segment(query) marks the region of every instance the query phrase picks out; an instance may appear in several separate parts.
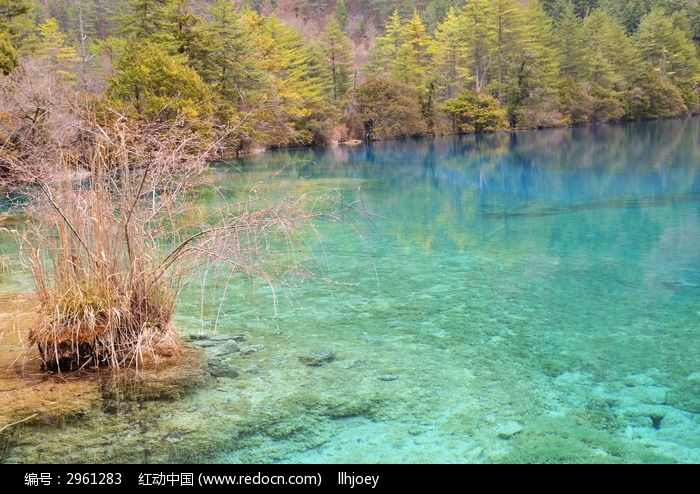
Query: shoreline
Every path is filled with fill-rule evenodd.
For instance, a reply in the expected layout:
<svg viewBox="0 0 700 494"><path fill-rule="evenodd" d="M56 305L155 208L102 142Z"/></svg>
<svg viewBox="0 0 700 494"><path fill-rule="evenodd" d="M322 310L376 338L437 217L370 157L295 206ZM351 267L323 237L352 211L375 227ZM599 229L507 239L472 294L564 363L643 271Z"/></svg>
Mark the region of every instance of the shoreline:
<svg viewBox="0 0 700 494"><path fill-rule="evenodd" d="M48 425L57 424L89 414L96 407L104 406L107 400L159 400L179 397L203 382L206 375L206 361L201 349L189 343L184 343L178 355L170 357L161 357L157 363L140 369L126 368L117 373L107 369L89 369L62 373L52 373L41 370L36 346L28 342L28 333L37 316L35 295L30 292L1 292L0 297L0 306L7 310L0 311L0 410L0 444L11 439L14 426Z"/></svg>
<svg viewBox="0 0 700 494"><path fill-rule="evenodd" d="M210 162L225 162L282 151L312 149L328 149L336 147L354 147L376 143L397 142L411 140L422 140L464 136L480 136L556 130L561 129L570 129L593 128L601 126L611 126L641 123L689 119L700 117L700 113L687 113L689 114L664 117L642 118L631 120L612 120L605 122L580 123L557 126L541 127L529 127L502 129L498 129L491 131L424 134L386 139L376 139L369 141L358 139L353 139L345 141L335 141L325 144L316 143L299 145L288 145L269 147L254 147L248 150L242 151L237 154L218 157Z"/></svg>

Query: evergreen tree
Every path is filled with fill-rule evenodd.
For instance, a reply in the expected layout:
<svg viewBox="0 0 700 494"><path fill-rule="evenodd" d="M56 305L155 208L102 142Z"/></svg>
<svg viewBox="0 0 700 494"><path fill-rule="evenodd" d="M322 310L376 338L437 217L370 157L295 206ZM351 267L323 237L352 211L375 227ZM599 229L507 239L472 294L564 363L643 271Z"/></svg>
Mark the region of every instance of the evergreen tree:
<svg viewBox="0 0 700 494"><path fill-rule="evenodd" d="M580 18L576 16L573 4L568 0L562 5L561 16L555 30L554 35L560 55L560 67L562 75L574 79L581 79L587 76L586 51L586 46L583 31L583 24Z"/></svg>
<svg viewBox="0 0 700 494"><path fill-rule="evenodd" d="M461 35L465 41L468 51L470 73L473 77L474 90L478 93L484 90L490 80L490 72L497 50L497 35L494 23L493 6L491 0L472 0L466 4L462 11L461 17L462 21L462 31Z"/></svg>
<svg viewBox="0 0 700 494"><path fill-rule="evenodd" d="M194 13L190 0L173 0L165 5L164 14L166 18L162 27L170 30L168 38L172 38L174 48L177 53L183 54L192 57L195 46L202 42L199 38L200 33L199 26L201 19Z"/></svg>
<svg viewBox="0 0 700 494"><path fill-rule="evenodd" d="M100 40L106 40L112 31L112 20L114 12L111 9L109 0L94 0L94 7L92 13L92 20L95 32Z"/></svg>
<svg viewBox="0 0 700 494"><path fill-rule="evenodd" d="M599 0L572 0L576 14L582 18L586 17L596 9L599 5Z"/></svg>
<svg viewBox="0 0 700 494"><path fill-rule="evenodd" d="M32 9L32 5L29 0L0 0L0 34L4 40L2 52L4 53L3 58L6 60L7 68L12 64L11 60L17 60L17 52L28 48L33 37L35 26L30 15Z"/></svg>
<svg viewBox="0 0 700 494"><path fill-rule="evenodd" d="M594 98L589 94L589 86L586 81L589 77L589 69L588 54L582 20L576 15L573 3L567 0L565 3L561 4L560 19L555 28L554 33L555 42L560 54L560 89L561 109L569 123L580 123L587 122L593 109Z"/></svg>
<svg viewBox="0 0 700 494"><path fill-rule="evenodd" d="M338 23L341 29L341 31L345 31L347 29L348 19L348 12L345 0L336 0L334 18Z"/></svg>
<svg viewBox="0 0 700 494"><path fill-rule="evenodd" d="M18 65L18 59L17 53L11 42L8 32L0 31L0 73L7 75Z"/></svg>
<svg viewBox="0 0 700 494"><path fill-rule="evenodd" d="M269 102L258 115L264 123L266 138L273 144L288 142L307 143L325 141L331 111L327 104L327 95L331 92L324 66L322 54L307 44L299 32L287 26L277 17L273 15L264 18L251 14L250 19L256 30L256 42L260 48L262 68L271 76L272 91L268 98ZM273 130L272 125L278 126Z"/></svg>
<svg viewBox="0 0 700 494"><path fill-rule="evenodd" d="M0 73L7 75L18 65L18 53L13 43L12 36L15 33L13 28L14 20L18 17L20 17L30 11L30 5L27 0L0 0Z"/></svg>
<svg viewBox="0 0 700 494"><path fill-rule="evenodd" d="M398 80L408 84L417 89L422 90L425 85L430 65L432 39L427 33L426 28L418 12L414 11L412 17L405 22L402 29L402 41L397 58L394 62L392 69L392 75Z"/></svg>
<svg viewBox="0 0 700 494"><path fill-rule="evenodd" d="M570 0L540 0L539 4L548 16L555 22L559 22L563 18L565 13L570 10L575 16L573 5Z"/></svg>
<svg viewBox="0 0 700 494"><path fill-rule="evenodd" d="M695 111L698 107L698 95L697 86L700 81L700 63L697 57L697 51L690 38L688 32L675 26L671 17L665 15L661 8L654 8L645 16L641 19L639 27L635 37L635 42L640 49L645 59L650 62L661 80L669 80L680 89L687 106Z"/></svg>
<svg viewBox="0 0 700 494"><path fill-rule="evenodd" d="M584 61L586 65L587 76L585 80L588 85L589 93L594 99L593 109L589 116L589 121L600 122L621 118L625 115L622 100L627 83L625 70L629 67L622 65L625 59L627 45L623 27L612 16L602 9L596 9L584 19L583 34L586 44L586 57Z"/></svg>
<svg viewBox="0 0 700 494"><path fill-rule="evenodd" d="M344 34L340 23L336 18L332 18L326 30L322 36L321 41L325 56L327 66L330 75L333 101L337 101L345 96L350 85L350 79L351 61L352 55L350 42Z"/></svg>
<svg viewBox="0 0 700 494"><path fill-rule="evenodd" d="M398 10L394 10L391 16L386 22L384 35L376 38L376 45L369 62L367 70L371 74L380 74L387 70L387 66L393 66L398 59L404 43L405 36L403 23Z"/></svg>
<svg viewBox="0 0 700 494"><path fill-rule="evenodd" d="M212 113L211 94L209 88L194 70L185 65L183 57L171 55L160 45L149 42L137 44L131 44L115 66L115 72L111 79L107 95L111 100L124 106L125 110L137 118L167 120L182 117L194 125L206 127L208 116Z"/></svg>
<svg viewBox="0 0 700 494"><path fill-rule="evenodd" d="M56 19L50 18L37 27L39 35L36 50L36 54L43 62L47 68L61 77L72 83L75 79L75 68L79 60L77 52L73 47L67 44L65 35L60 31L58 23Z"/></svg>
<svg viewBox="0 0 700 494"><path fill-rule="evenodd" d="M0 0L0 29L9 29L10 25L15 18L27 13L28 13L31 7L29 0Z"/></svg>
<svg viewBox="0 0 700 494"><path fill-rule="evenodd" d="M226 122L231 121L239 110L246 109L250 98L259 90L265 87L265 78L252 41L252 31L245 21L243 16L229 0L216 0L209 8L209 20L198 30L192 46L191 64L211 87L217 99L221 118Z"/></svg>
<svg viewBox="0 0 700 494"><path fill-rule="evenodd" d="M496 78L497 89L496 93L498 101L502 105L505 99L504 89L507 84L506 78L511 66L515 61L518 51L522 48L523 38L523 21L521 16L522 12L514 0L492 0L493 26L495 32Z"/></svg>
<svg viewBox="0 0 700 494"><path fill-rule="evenodd" d="M560 125L563 121L558 94L560 68L559 63L560 54L557 49L551 20L538 2L531 2L524 11L520 33L520 39L517 43L513 62L513 73L510 77L507 106L511 123L516 126L527 127L535 127Z"/></svg>
<svg viewBox="0 0 700 494"><path fill-rule="evenodd" d="M688 7L688 21L690 25L693 40L696 44L700 42L700 3L697 3Z"/></svg>
<svg viewBox="0 0 700 494"><path fill-rule="evenodd" d="M131 38L139 43L150 42L168 46L170 51L175 51L177 47L174 35L173 20L172 15L175 0L128 0L128 4L122 14L118 16L119 30L120 35Z"/></svg>
<svg viewBox="0 0 700 494"><path fill-rule="evenodd" d="M445 99L451 99L466 88L469 75L467 67L467 61L468 50L461 33L461 21L455 8L451 8L442 23L437 26L436 41L433 45L433 56L435 67L433 71L438 97Z"/></svg>

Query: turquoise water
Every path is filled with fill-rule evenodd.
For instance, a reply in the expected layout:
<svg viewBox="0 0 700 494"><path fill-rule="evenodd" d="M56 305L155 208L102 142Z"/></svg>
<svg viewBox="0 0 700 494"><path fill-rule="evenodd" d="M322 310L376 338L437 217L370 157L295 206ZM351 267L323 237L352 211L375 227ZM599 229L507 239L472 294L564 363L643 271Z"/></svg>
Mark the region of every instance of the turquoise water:
<svg viewBox="0 0 700 494"><path fill-rule="evenodd" d="M184 295L177 321L183 333L214 330L221 334L245 332L253 350L226 356L239 376L212 377L190 396L154 407L145 419L154 426L121 444L133 450L135 461L150 461L142 445L176 437L165 459L183 459L179 451L211 441L201 460L229 462L700 462L700 119L693 119L383 143L363 146L267 153L217 167L213 172L225 195L236 196L262 180L282 194L309 191L331 195L360 209L343 223L320 222L319 236L306 239L317 256L322 275L277 288L275 300L268 286L228 278L228 272L210 272L204 294L193 284ZM119 439L105 437L105 423L118 429L131 412L94 418L95 453L114 450ZM37 450L27 429L25 439L10 452L10 461L28 459ZM308 354L332 354L334 359L312 368L299 359ZM48 432L65 439L74 427L69 424Z"/></svg>

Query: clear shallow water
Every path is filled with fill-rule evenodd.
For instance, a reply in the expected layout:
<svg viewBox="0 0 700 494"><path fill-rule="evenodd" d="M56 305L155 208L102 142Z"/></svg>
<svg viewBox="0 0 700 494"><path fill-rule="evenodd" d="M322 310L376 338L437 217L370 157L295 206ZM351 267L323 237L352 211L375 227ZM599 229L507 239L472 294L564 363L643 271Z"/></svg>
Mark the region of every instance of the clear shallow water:
<svg viewBox="0 0 700 494"><path fill-rule="evenodd" d="M279 291L276 314L269 288L235 280L218 306L228 272L210 273L206 295L192 285L181 303L177 323L184 333L198 331L219 315L218 332L244 332L265 350L230 358L239 378L212 378L192 395L154 408L143 421L154 424L122 452L142 461L143 444L177 436L168 458L182 459L176 451L209 440L208 461L341 462L656 462L700 462L700 122L696 119L383 143L365 146L269 153L240 160L212 172L223 189L235 197L262 179L284 193L308 191L329 193L360 205L371 217L319 225L323 249L309 238L331 283L310 279ZM321 367L306 367L298 355L325 349L335 350L337 360ZM104 434L105 422L117 430L133 411L95 418L93 436ZM9 457L19 462L35 454L30 431ZM112 437L94 451L113 451L118 440ZM65 439L72 425L48 433ZM206 196L202 204L214 206L219 200Z"/></svg>

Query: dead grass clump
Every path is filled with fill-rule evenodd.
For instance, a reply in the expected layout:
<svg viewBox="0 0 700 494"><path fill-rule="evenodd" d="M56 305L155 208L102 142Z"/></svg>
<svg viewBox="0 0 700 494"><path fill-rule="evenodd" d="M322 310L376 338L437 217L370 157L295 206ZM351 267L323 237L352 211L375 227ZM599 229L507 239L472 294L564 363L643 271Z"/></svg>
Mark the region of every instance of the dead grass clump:
<svg viewBox="0 0 700 494"><path fill-rule="evenodd" d="M194 193L217 186L206 178L207 163L243 126L211 129L205 135L178 119L134 122L111 110L105 101L70 88L28 61L7 77L0 77L0 183L22 201L15 206L26 218L21 227L22 257L32 272L39 301L39 318L30 333L30 341L38 346L44 369L53 371L72 370L94 366L137 367L165 356L178 355L180 343L171 321L181 287L194 273L208 273L213 264L223 264L232 275L246 275L271 282L272 275L304 271L295 243L295 233L313 226L314 219L329 212L319 212L304 195L283 201L253 193L248 198L215 211L206 211L192 203Z"/></svg>
<svg viewBox="0 0 700 494"><path fill-rule="evenodd" d="M203 172L216 146L179 123L135 124L115 114L101 120L93 114L81 118L70 153L63 153L36 170L24 209L29 219L27 228L22 232L23 257L31 269L39 299L39 320L30 333L30 341L39 347L44 370L59 371L96 366L135 367L179 353L180 340L171 323L179 291L192 272L201 272L202 265L225 264L231 272L270 280L270 272L280 266L296 266L296 261L278 263L277 247L289 244L298 228L319 215L305 208L303 196L292 201L261 202L253 198L206 214L191 202L192 191L211 186ZM295 249L281 249L294 257Z"/></svg>

